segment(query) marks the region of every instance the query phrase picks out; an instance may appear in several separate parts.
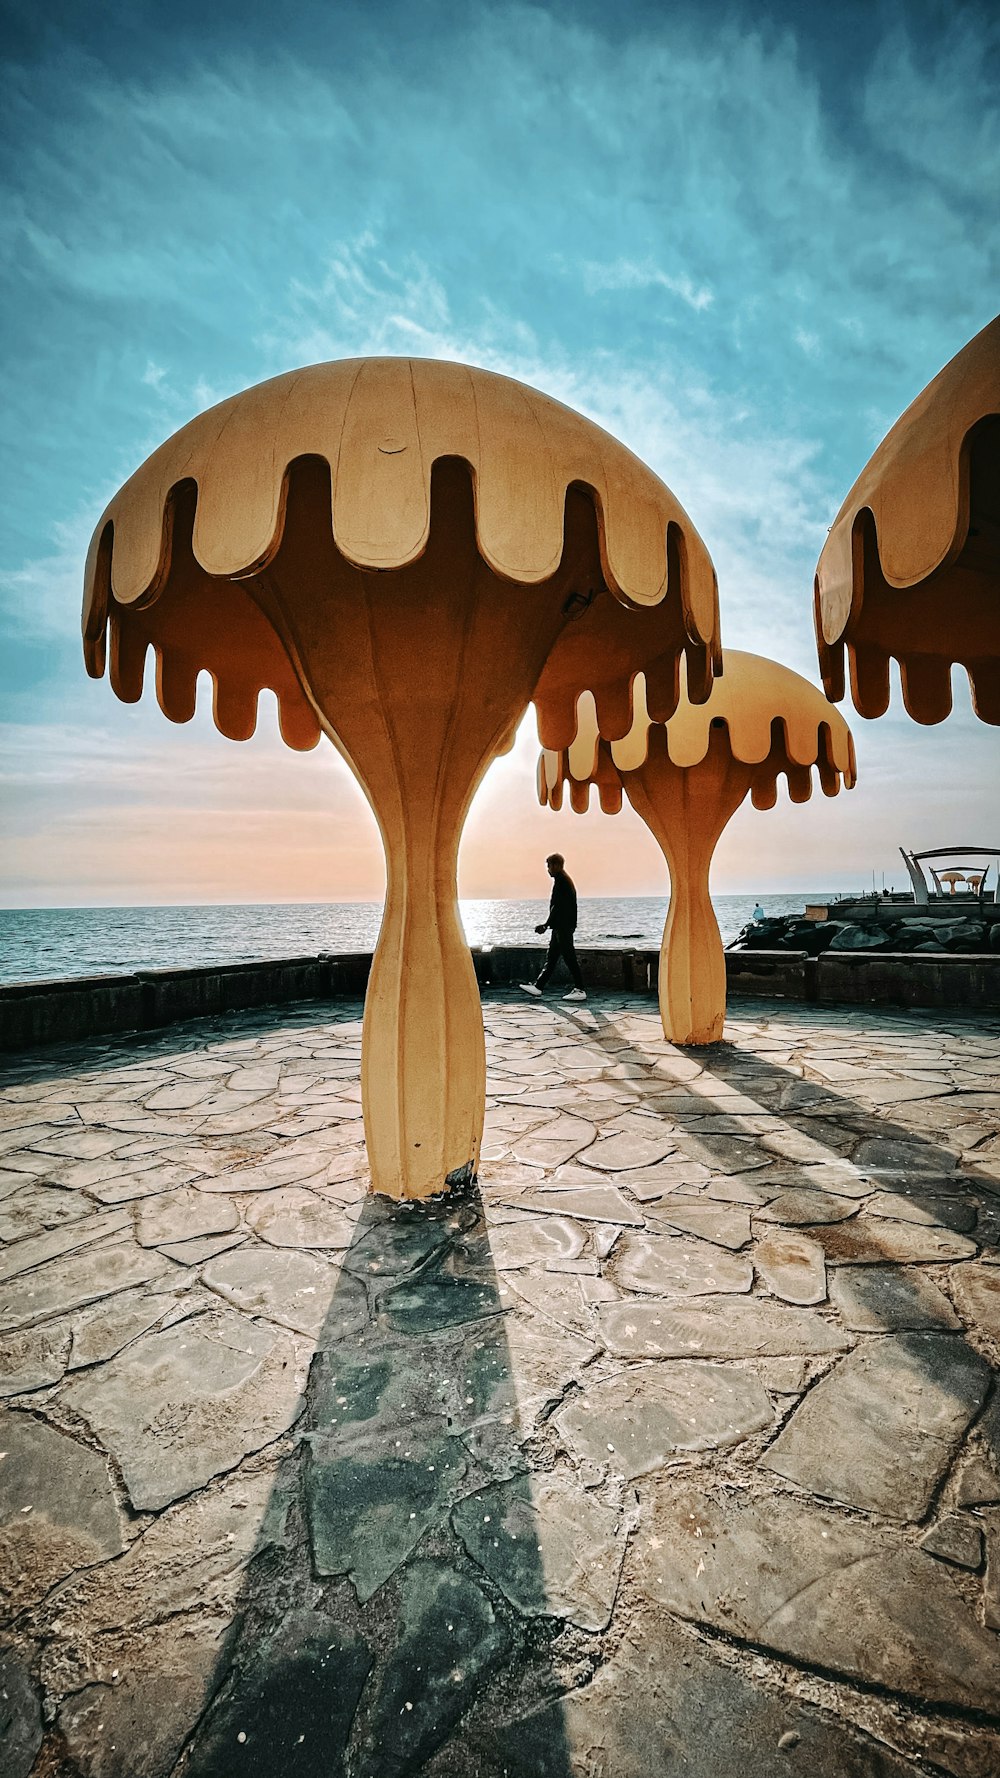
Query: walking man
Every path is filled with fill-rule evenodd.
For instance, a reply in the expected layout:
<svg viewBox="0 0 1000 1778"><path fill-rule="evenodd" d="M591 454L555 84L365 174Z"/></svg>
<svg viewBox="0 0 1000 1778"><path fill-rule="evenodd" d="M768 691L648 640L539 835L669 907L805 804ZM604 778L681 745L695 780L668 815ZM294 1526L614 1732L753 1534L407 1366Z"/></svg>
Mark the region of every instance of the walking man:
<svg viewBox="0 0 1000 1778"><path fill-rule="evenodd" d="M555 971L561 956L569 969L574 985L564 1000L579 1002L587 998L574 946L574 934L577 923L577 896L575 886L565 870L563 855L553 854L546 859L546 866L553 883L547 920L535 928L538 935L550 930L550 942L545 964L534 984L521 983L522 990L534 997L540 996Z"/></svg>

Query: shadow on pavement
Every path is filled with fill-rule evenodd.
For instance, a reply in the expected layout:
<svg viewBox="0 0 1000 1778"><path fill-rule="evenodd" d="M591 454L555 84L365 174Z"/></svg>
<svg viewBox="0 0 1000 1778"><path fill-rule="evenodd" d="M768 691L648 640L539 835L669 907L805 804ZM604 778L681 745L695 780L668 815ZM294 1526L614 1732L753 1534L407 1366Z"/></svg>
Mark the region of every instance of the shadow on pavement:
<svg viewBox="0 0 1000 1778"><path fill-rule="evenodd" d="M311 1363L300 1448L277 1485L262 1542L220 1660L212 1699L175 1770L188 1778L337 1778L385 1778L420 1771L487 1687L498 1713L531 1711L555 1696L545 1648L557 1625L545 1618L545 1580L537 1541L519 1520L516 1537L497 1522L479 1491L523 1473L516 1396L500 1298L478 1188L473 1186L440 1202L406 1206L371 1196L360 1217ZM544 1765L508 1769L569 1778L571 1767L557 1707L549 1713ZM491 1583L467 1552L493 1531L506 1540L505 1593ZM456 1769L476 1769L464 1755Z"/></svg>

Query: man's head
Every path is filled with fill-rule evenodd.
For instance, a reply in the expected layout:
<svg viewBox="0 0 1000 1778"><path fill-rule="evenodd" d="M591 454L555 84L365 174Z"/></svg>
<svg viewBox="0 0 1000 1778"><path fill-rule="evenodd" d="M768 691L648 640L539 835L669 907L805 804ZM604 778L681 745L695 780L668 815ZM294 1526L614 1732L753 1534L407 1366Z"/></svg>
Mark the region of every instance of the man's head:
<svg viewBox="0 0 1000 1778"><path fill-rule="evenodd" d="M563 856L559 854L552 854L547 857L546 862L546 869L552 878L564 869L565 860Z"/></svg>

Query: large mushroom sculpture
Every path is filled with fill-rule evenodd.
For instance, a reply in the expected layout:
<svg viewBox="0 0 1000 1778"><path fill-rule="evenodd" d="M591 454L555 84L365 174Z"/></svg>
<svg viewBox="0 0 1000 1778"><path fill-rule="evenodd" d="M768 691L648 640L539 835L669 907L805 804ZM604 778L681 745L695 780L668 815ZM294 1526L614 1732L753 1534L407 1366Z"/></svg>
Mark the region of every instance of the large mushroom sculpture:
<svg viewBox="0 0 1000 1778"><path fill-rule="evenodd" d="M181 723L193 716L198 673L213 678L215 726L233 740L253 734L260 689L274 690L282 735L291 748L310 749L325 733L352 767L377 817L387 861L386 906L366 1000L362 1062L363 1112L374 1189L396 1197L424 1197L476 1172L484 1116L485 1058L479 990L457 907L457 854L466 811L486 768L508 745L534 693L548 740L562 746L573 738L573 711L557 661L563 642L600 690L605 675L635 677L642 651L654 651L665 713L683 654L696 695L707 695L718 650L716 578L704 544L670 491L627 449L587 419L514 380L458 364L406 359L361 359L316 365L263 383L199 415L153 453L112 500L96 529L85 574L84 637L88 670L99 677L109 655L112 689L127 702L141 697L147 652L156 654L156 695L166 716Z"/></svg>
<svg viewBox="0 0 1000 1778"><path fill-rule="evenodd" d="M815 620L820 666L827 694L836 701L844 697L846 649L854 704L863 717L880 717L888 707L890 658L898 660L905 708L918 723L936 724L951 710L951 668L959 662L969 675L975 712L987 723L1000 725L1000 316L962 349L920 394L883 439L840 508L818 562L815 583Z"/></svg>
<svg viewBox="0 0 1000 1778"><path fill-rule="evenodd" d="M634 684L634 719L626 738L609 742L603 735L594 699L585 691L579 699L577 733L569 749L542 751L537 771L540 802L558 810L567 784L573 809L585 813L594 784L604 812L618 813L624 794L657 839L668 866L671 894L660 954L659 999L665 1036L681 1046L715 1043L722 1035L726 1005L725 956L708 885L712 855L725 826L749 793L757 809L774 807L778 778L784 774L792 802L805 802L811 795L813 765L825 795L855 785L856 767L852 737L844 718L811 683L785 666L760 656L726 649L723 676L715 680L708 701L696 706L683 692L676 711L666 722L653 720L646 709L641 678Z"/></svg>

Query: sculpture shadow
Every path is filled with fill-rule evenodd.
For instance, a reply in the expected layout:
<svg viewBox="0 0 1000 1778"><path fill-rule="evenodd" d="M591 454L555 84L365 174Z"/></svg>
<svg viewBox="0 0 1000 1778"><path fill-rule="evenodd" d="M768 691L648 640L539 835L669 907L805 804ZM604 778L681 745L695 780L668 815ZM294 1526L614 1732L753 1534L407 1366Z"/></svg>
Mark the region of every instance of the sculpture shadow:
<svg viewBox="0 0 1000 1778"><path fill-rule="evenodd" d="M514 1381L502 1307L478 1187L474 1185L419 1205L368 1197L356 1227L312 1359L297 1451L280 1474L202 1717L174 1769L187 1778L338 1778L397 1778L417 1772L450 1740L455 1773L480 1769L464 1743L463 1720L472 1706L492 1720L525 1713L557 1694L547 1649L559 1623L546 1616L545 1580L539 1546L519 1515L515 1530L504 1526L504 1505L527 1488ZM569 1778L572 1768L557 1709L551 1712L544 1764L523 1767L524 1777ZM497 1588L470 1554L484 1538L504 1542L505 1592Z"/></svg>

